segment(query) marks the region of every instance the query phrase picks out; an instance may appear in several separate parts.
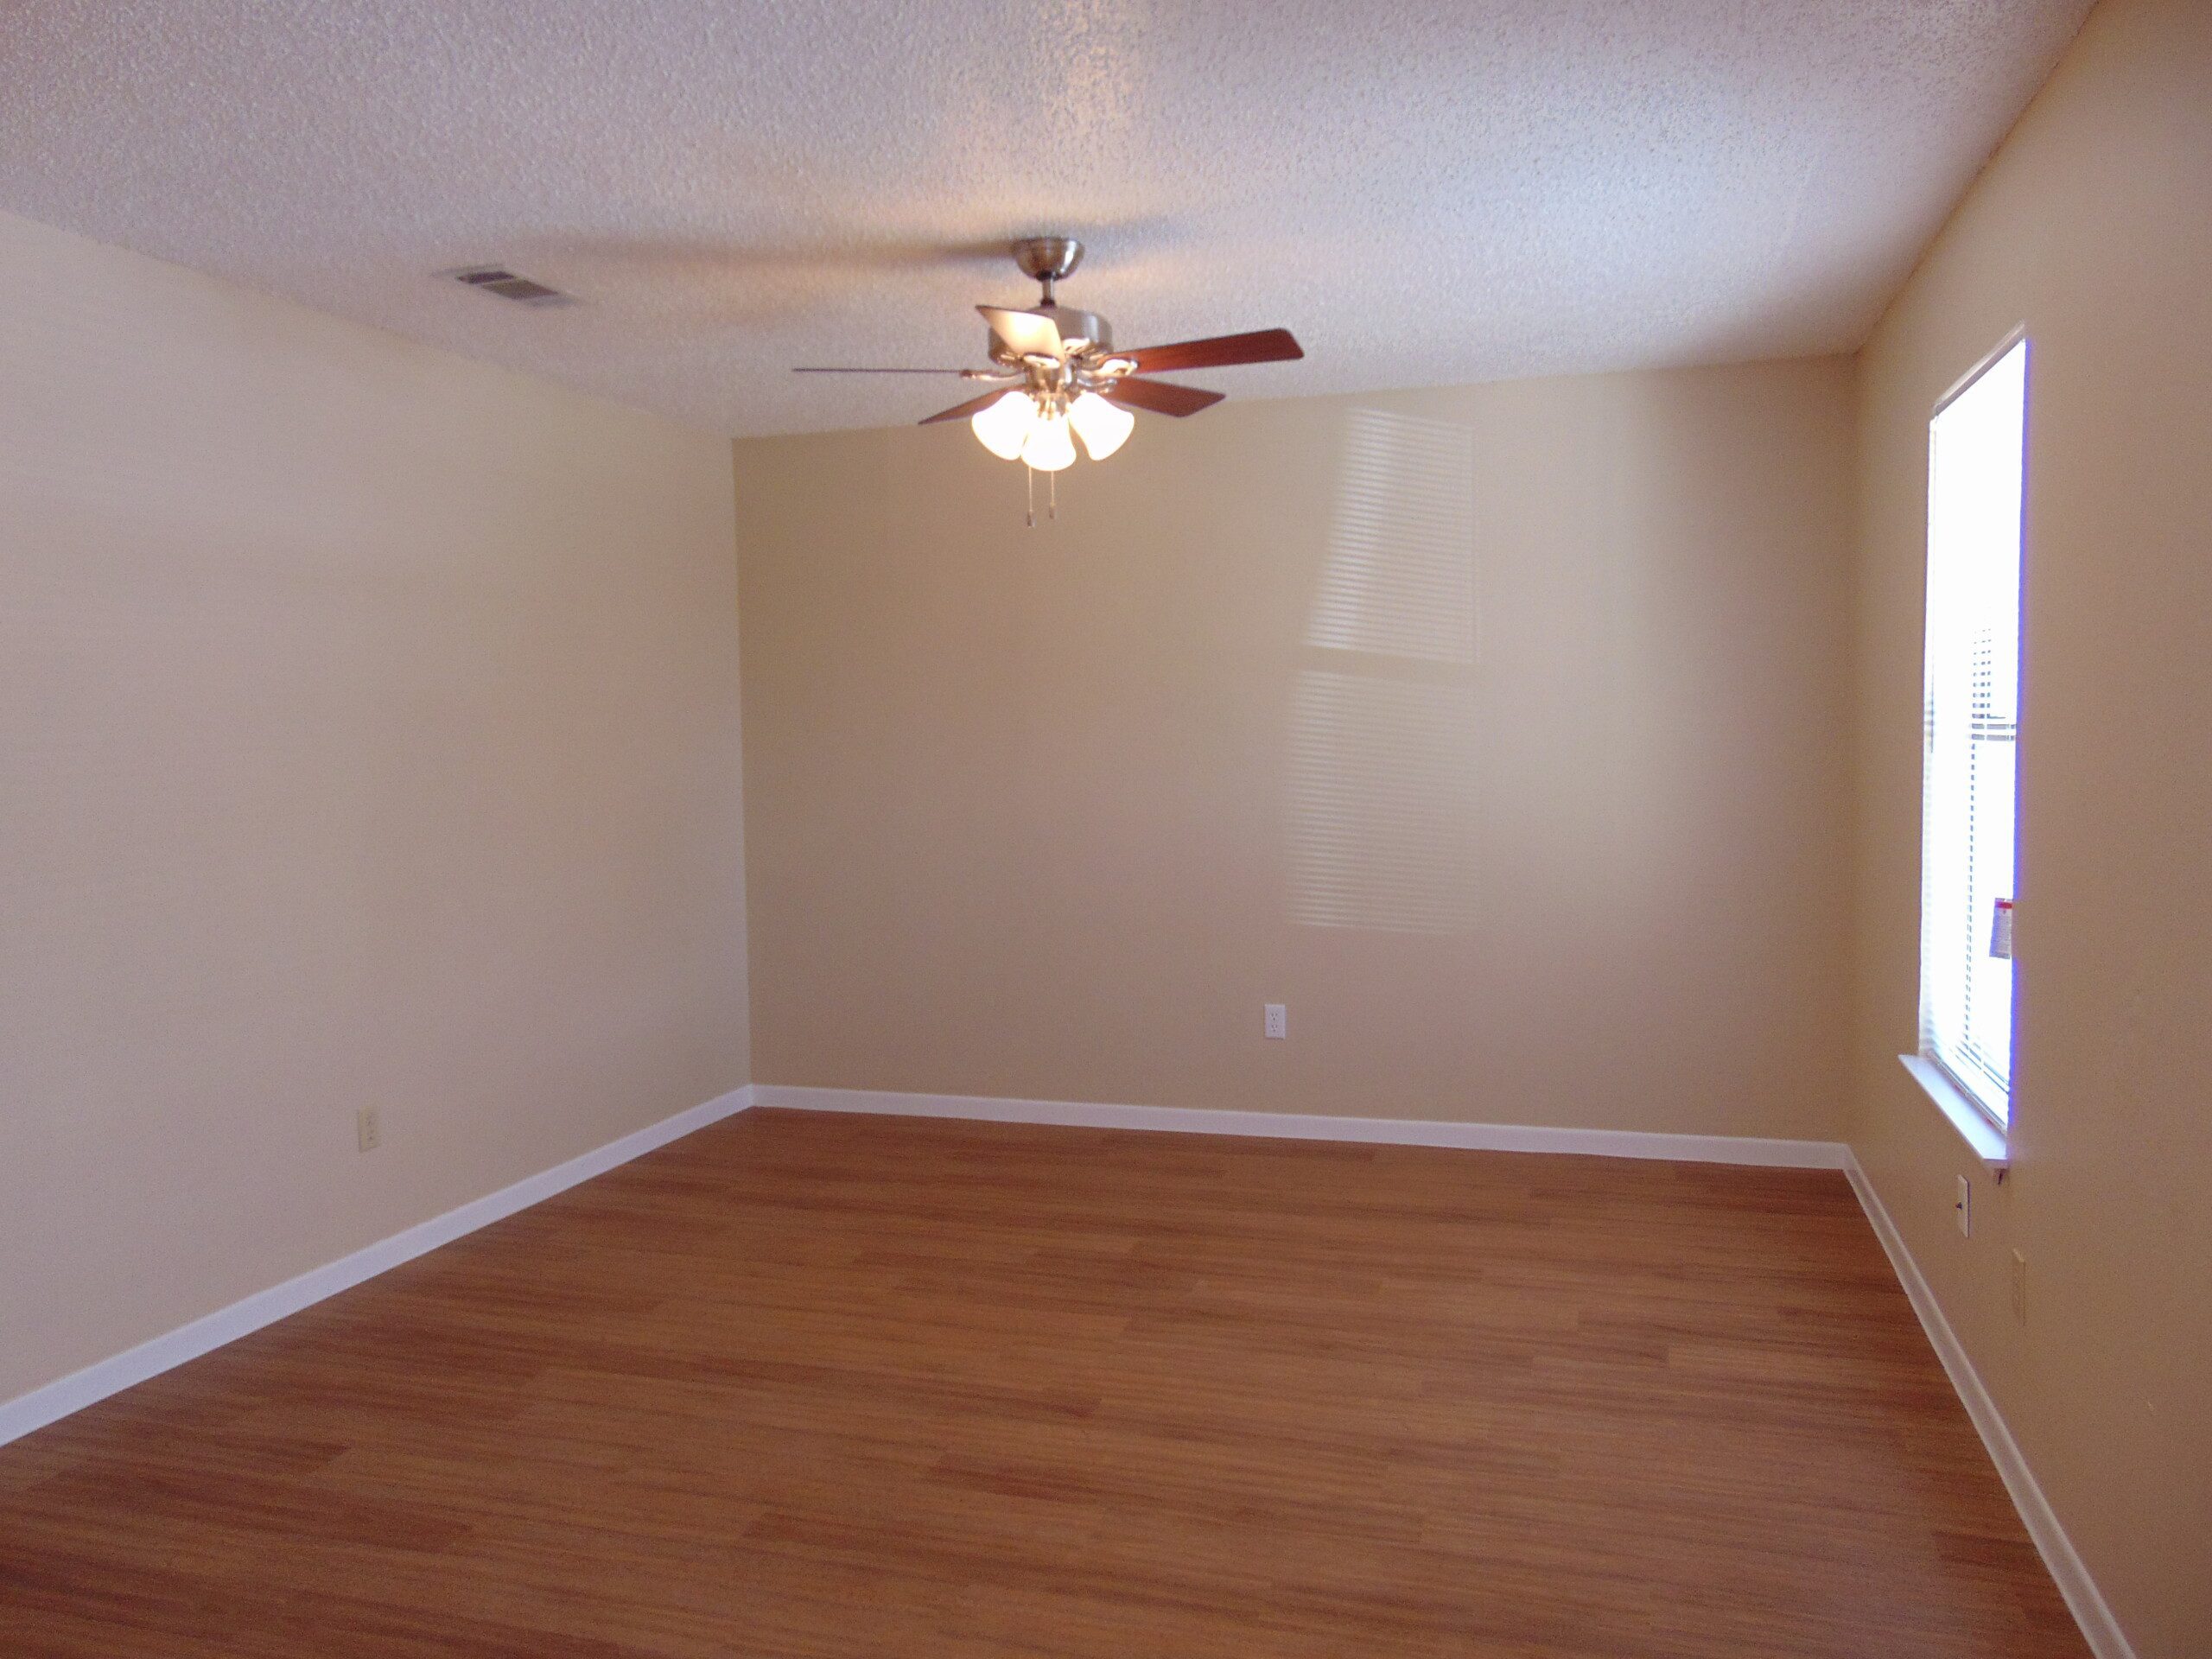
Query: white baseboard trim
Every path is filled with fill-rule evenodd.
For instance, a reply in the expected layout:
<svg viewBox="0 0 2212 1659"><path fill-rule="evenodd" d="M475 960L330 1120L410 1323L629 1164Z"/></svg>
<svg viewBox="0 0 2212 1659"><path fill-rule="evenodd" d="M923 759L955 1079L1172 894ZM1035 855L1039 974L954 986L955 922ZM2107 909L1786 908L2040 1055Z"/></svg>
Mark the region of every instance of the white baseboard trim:
<svg viewBox="0 0 2212 1659"><path fill-rule="evenodd" d="M1063 1126L1418 1146L1478 1150L1553 1153L1783 1167L1842 1168L1848 1148L1838 1142L1338 1116L896 1092L761 1084L754 1085L754 1105L764 1108L963 1119Z"/></svg>
<svg viewBox="0 0 2212 1659"><path fill-rule="evenodd" d="M0 1446L215 1349L484 1226L493 1223L752 1105L753 1090L749 1084L677 1114L269 1288L0 1405Z"/></svg>
<svg viewBox="0 0 2212 1659"><path fill-rule="evenodd" d="M2024 1525L2096 1659L2136 1659L2133 1649L2036 1481L2018 1446L1856 1156L1847 1152L1844 1170L1929 1340L2012 1499Z"/></svg>

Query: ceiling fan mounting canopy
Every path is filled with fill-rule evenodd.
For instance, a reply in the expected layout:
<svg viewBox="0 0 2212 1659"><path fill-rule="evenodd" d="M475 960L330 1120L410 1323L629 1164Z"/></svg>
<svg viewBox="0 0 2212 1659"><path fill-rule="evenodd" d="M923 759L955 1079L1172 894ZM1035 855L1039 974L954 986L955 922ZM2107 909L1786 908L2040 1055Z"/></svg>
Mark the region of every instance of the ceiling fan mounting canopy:
<svg viewBox="0 0 2212 1659"><path fill-rule="evenodd" d="M1026 276L1048 285L1068 277L1080 265L1084 246L1078 239L1057 237L1041 237L1020 239L1012 244L1012 255Z"/></svg>

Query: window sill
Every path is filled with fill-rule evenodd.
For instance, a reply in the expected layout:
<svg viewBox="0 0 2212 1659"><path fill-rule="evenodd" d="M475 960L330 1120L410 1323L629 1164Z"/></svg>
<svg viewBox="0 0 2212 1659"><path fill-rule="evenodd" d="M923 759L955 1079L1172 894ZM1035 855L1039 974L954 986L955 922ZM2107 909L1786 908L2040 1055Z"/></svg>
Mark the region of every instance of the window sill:
<svg viewBox="0 0 2212 1659"><path fill-rule="evenodd" d="M1899 1055L1901 1064L1986 1167L2001 1182L2009 1170L2009 1143L2005 1131L1998 1128L1936 1065L1918 1054Z"/></svg>

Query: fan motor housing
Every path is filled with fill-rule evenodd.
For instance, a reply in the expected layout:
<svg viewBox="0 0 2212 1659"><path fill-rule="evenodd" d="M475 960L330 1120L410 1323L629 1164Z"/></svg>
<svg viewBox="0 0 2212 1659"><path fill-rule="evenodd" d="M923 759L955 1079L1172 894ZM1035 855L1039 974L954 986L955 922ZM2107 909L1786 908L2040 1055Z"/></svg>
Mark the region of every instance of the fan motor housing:
<svg viewBox="0 0 2212 1659"><path fill-rule="evenodd" d="M1046 318L1056 326L1063 340L1084 340L1090 341L1094 354L1112 352L1111 326L1102 315L1084 310L1054 304L1029 308L1027 314ZM1019 360L1006 344L994 333L988 335L990 357L998 363L1017 365Z"/></svg>

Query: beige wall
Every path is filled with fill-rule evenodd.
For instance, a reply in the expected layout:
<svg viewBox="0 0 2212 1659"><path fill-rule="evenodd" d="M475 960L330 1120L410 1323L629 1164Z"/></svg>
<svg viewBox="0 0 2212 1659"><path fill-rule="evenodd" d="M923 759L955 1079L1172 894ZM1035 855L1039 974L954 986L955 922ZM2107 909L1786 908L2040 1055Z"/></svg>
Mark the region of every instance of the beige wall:
<svg viewBox="0 0 2212 1659"><path fill-rule="evenodd" d="M733 516L728 443L11 218L0 218L0 1400L745 1082L747 1056ZM356 1153L354 1112L382 1109L385 1146Z"/></svg>
<svg viewBox="0 0 2212 1659"><path fill-rule="evenodd" d="M1858 646L1861 732L1859 1020L1852 1074L1858 1152L2064 1525L2145 1659L2212 1653L2212 10L2196 0L2106 0L1879 327L1863 359L1864 526ZM1943 391L2023 321L2031 341L2019 876L2018 1023L2013 1177L1993 1185L1896 1064L1916 1040L1921 622L1927 416ZM1961 1239L1950 1224L1955 1175L1975 1177L1975 1236ZM2028 1262L2027 1320L2009 1311L2010 1253Z"/></svg>
<svg viewBox="0 0 2212 1659"><path fill-rule="evenodd" d="M1058 520L1024 528L1022 468L989 457L960 424L738 444L756 1076L779 1084L1772 1136L1837 1135L1847 892L1846 688L1851 391L1847 364L1821 360L1224 406L1182 424L1147 418L1119 456L1063 475ZM1265 1001L1288 1004L1289 1040L1262 1038Z"/></svg>

